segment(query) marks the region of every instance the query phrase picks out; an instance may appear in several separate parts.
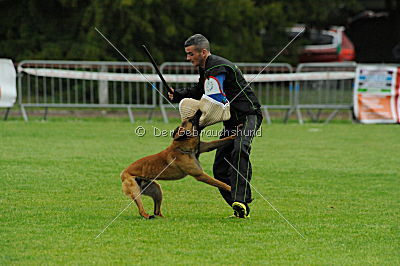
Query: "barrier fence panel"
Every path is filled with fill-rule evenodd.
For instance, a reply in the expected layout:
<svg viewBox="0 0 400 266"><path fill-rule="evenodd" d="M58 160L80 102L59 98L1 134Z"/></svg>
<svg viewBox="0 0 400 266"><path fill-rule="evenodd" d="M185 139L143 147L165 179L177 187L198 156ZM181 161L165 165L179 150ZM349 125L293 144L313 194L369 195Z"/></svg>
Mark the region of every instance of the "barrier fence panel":
<svg viewBox="0 0 400 266"><path fill-rule="evenodd" d="M353 88L356 64L355 62L336 62L334 63L309 63L299 64L296 70L296 73L306 72L309 74L316 72L320 73L320 78L316 77L312 79L295 81L295 108L291 111L296 111L299 123L303 124L303 120L301 110L305 108L313 121L318 121L322 110L327 109L333 110L324 123L329 123L341 109L352 110L353 102ZM318 110L315 112L312 110Z"/></svg>
<svg viewBox="0 0 400 266"><path fill-rule="evenodd" d="M50 61L37 60L33 61L22 61L18 66L18 72L19 102L22 114L26 122L28 118L25 107L41 107L45 108L45 117L46 119L48 107L63 108L127 108L131 122L135 121L133 115L131 108L143 108L153 110L156 106L156 96L157 92L147 80L143 79L129 63L125 62L105 62L83 61ZM155 73L154 67L149 63L131 63L141 72L145 74L150 74Z"/></svg>
<svg viewBox="0 0 400 266"><path fill-rule="evenodd" d="M270 123L270 117L267 109L287 109L286 116L293 106L293 81L281 79L280 77L275 79L271 78L274 74L279 75L293 73L292 68L289 64L281 63L277 63L271 64L263 70L266 64L262 63L237 63L236 65L240 68L247 82L251 82L250 86L251 86L260 101L267 122ZM166 62L160 66L160 70L163 74L169 84L172 88L183 87L190 87L195 85L198 81L197 69L190 63L178 62ZM172 105L164 98L160 94L160 106L164 121L168 123L168 117L166 112L166 108L175 107L177 110L178 104ZM163 95L167 94L165 89L161 86Z"/></svg>
<svg viewBox="0 0 400 266"><path fill-rule="evenodd" d="M171 104L167 97L167 93L153 67L150 63L133 63L143 75L139 73L128 63L120 62L51 61L22 61L18 67L18 85L19 93L18 98L23 117L27 121L26 107L45 107L45 119L48 107L55 107L66 108L70 107L81 108L89 107L96 108L127 108L131 122L135 121L131 108L144 108L153 111L157 106L157 94L159 94L159 102L164 121L168 123L167 108L178 108L178 104ZM267 123L271 122L268 110L275 109L286 110L284 121L286 121L292 112L296 112L299 123L304 123L301 112L304 108L314 121L318 121L322 110L327 109L334 110L325 121L330 122L341 108L351 110L353 103L353 86L355 74L356 63L352 62L345 63L308 63L299 65L295 74L290 64L276 63L267 66L262 63L237 63L239 67L260 101ZM190 63L180 62L168 62L161 65L160 69L165 79L173 88L194 86L198 82L199 76L196 69Z"/></svg>
<svg viewBox="0 0 400 266"><path fill-rule="evenodd" d="M247 82L251 82L250 86L251 86L260 102L266 120L270 125L271 121L268 109L280 109L287 110L284 120L292 106L293 98L293 83L294 82L280 79L273 79L271 75L280 75L289 74L293 72L292 66L285 63L274 63L266 67L267 64L261 63L237 63L238 66L245 76Z"/></svg>

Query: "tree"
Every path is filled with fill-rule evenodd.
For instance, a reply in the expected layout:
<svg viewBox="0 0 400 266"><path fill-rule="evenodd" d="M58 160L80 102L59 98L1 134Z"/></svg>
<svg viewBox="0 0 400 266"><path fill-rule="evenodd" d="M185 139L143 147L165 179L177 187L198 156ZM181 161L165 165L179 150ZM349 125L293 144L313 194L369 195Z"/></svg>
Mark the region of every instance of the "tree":
<svg viewBox="0 0 400 266"><path fill-rule="evenodd" d="M45 2L38 0L2 0L0 4L0 42L0 56L10 58L16 61L27 59L101 60L123 61L124 59L95 30L95 26L132 61L148 61L140 45L146 44L158 62L184 60L183 43L193 33L203 33L211 42L212 52L226 57L234 61L268 61L289 41L284 29L298 22L321 27L344 20L346 15L354 11L357 7L358 0L341 0L319 1L308 0L300 1L268 0L109 0L96 1L92 0L54 0ZM287 55L278 60L290 60ZM289 48L296 49L297 43Z"/></svg>

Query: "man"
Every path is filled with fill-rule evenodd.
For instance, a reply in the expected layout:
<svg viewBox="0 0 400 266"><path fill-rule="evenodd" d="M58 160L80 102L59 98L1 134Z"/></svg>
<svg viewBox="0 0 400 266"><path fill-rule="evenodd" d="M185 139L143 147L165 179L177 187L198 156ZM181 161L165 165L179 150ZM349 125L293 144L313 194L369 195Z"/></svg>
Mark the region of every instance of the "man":
<svg viewBox="0 0 400 266"><path fill-rule="evenodd" d="M245 80L240 70L231 62L224 58L211 54L209 42L202 34L195 34L187 39L184 45L186 54L186 59L199 69L200 76L199 81L194 87L188 88L178 88L169 93L169 98L174 102L178 102L184 98L193 98L199 100L203 94L207 94L223 103L229 100L230 106L231 118L224 122L224 129L221 138L234 134L238 135L233 144L229 146L217 149L213 167L213 173L215 178L230 185L233 190L230 192L219 189L221 194L225 200L234 209L234 217L243 218L249 217L250 209L248 205L252 200L251 195L251 189L249 184L252 174L252 169L249 156L250 156L251 144L255 133L261 125L262 119L262 113L260 110L260 105L254 93Z"/></svg>

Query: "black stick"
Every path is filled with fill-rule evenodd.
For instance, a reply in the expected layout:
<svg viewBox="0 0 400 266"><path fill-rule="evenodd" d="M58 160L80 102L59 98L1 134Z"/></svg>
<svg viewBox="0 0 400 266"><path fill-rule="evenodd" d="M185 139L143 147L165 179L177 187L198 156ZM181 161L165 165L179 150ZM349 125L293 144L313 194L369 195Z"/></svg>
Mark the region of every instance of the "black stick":
<svg viewBox="0 0 400 266"><path fill-rule="evenodd" d="M173 91L172 90L167 83L161 73L154 59L148 50L145 45L142 45L142 46L144 49L151 62L160 78L164 86L167 88L168 92L172 93L173 95Z"/></svg>

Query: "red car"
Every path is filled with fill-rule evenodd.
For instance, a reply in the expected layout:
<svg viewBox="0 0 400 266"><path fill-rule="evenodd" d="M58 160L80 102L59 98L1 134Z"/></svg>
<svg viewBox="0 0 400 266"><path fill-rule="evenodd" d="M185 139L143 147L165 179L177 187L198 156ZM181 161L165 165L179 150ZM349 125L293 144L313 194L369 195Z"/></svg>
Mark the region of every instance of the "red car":
<svg viewBox="0 0 400 266"><path fill-rule="evenodd" d="M329 30L324 30L320 31L314 30L310 30L306 36L301 36L306 39L310 44L304 46L299 55L299 62L330 62L353 61L355 58L355 52L354 45L346 35L343 27L333 27ZM301 31L302 27L293 27L290 31L291 35L296 34ZM301 35L305 35L304 33Z"/></svg>

